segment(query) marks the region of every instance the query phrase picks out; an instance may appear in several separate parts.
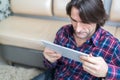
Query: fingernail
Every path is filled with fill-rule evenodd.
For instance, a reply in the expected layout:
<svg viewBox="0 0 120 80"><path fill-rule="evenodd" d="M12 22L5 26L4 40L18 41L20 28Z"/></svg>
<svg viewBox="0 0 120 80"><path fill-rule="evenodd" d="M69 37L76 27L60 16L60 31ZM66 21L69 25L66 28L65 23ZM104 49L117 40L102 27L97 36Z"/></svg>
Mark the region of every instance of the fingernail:
<svg viewBox="0 0 120 80"><path fill-rule="evenodd" d="M92 53L90 53L89 56L92 57Z"/></svg>

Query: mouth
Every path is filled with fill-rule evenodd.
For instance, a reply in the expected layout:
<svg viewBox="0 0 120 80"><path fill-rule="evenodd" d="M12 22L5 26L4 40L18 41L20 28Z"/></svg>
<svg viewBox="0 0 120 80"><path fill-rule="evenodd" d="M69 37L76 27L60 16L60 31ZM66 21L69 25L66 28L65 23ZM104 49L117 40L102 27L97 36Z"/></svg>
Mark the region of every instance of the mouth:
<svg viewBox="0 0 120 80"><path fill-rule="evenodd" d="M79 38L84 38L88 37L88 33L84 32L76 32L75 35Z"/></svg>
<svg viewBox="0 0 120 80"><path fill-rule="evenodd" d="M79 35L87 35L89 33L85 32L77 32L74 34Z"/></svg>

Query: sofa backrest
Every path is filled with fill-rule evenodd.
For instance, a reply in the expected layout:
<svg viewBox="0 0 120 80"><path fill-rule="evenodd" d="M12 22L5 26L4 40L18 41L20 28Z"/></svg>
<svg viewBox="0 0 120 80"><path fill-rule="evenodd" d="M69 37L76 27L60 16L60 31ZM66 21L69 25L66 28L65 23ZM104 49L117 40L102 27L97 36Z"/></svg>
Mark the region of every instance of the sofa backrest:
<svg viewBox="0 0 120 80"><path fill-rule="evenodd" d="M47 16L51 17L53 20L55 16L56 18L57 16L57 19L61 17L66 19L66 17L68 21L68 16L66 14L66 8L65 10L66 6L65 8L66 4L71 0L28 0L30 1L22 0L11 0L11 11L12 9L13 13L18 14L23 14L32 15L43 16L41 17ZM120 10L120 5L119 7L120 0L102 0L104 3L106 11L109 15L109 19L106 25L108 26L106 29L106 26L105 29L111 32L114 32L114 33L111 34L116 35L114 36L118 37L120 22L120 16L119 18ZM108 28L110 26L115 26L116 27L117 25L117 28L114 28L114 30L115 31L112 31L113 29L112 27L110 27L110 29ZM63 18L62 20L64 20Z"/></svg>
<svg viewBox="0 0 120 80"><path fill-rule="evenodd" d="M50 16L63 17L67 17L65 9L66 4L71 0L28 0L30 1L22 0L11 0L11 9L13 13L18 14L25 14L30 15L45 16Z"/></svg>
<svg viewBox="0 0 120 80"><path fill-rule="evenodd" d="M114 23L112 24L116 26L113 26L117 28L116 29L114 36L118 38L120 41L120 3L119 5L120 1L120 0L111 0L111 6L110 13L109 17L110 15L109 21L112 21L109 23Z"/></svg>
<svg viewBox="0 0 120 80"><path fill-rule="evenodd" d="M52 16L52 0L11 0L11 9L13 13L25 14L32 15L48 16Z"/></svg>
<svg viewBox="0 0 120 80"><path fill-rule="evenodd" d="M66 12L66 4L71 0L54 0L53 3L53 12L54 16L63 17L67 17Z"/></svg>
<svg viewBox="0 0 120 80"><path fill-rule="evenodd" d="M120 22L120 0L112 0L111 8L110 15L110 20L117 22Z"/></svg>

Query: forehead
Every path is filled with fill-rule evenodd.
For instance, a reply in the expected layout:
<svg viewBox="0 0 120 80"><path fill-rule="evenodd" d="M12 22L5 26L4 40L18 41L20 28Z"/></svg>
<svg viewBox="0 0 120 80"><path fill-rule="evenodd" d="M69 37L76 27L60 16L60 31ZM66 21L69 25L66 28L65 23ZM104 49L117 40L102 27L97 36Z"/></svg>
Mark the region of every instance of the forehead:
<svg viewBox="0 0 120 80"><path fill-rule="evenodd" d="M79 14L79 10L77 8L73 7L72 6L71 13L71 18L77 21L81 21Z"/></svg>

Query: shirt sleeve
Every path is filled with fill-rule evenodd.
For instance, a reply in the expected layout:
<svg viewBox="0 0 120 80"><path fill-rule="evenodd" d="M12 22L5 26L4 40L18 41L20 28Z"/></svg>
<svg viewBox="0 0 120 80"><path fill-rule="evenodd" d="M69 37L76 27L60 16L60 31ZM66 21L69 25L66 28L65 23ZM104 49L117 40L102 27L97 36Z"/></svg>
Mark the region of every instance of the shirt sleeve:
<svg viewBox="0 0 120 80"><path fill-rule="evenodd" d="M111 60L111 64L108 64L108 70L106 78L106 80L116 80L120 79L120 45L118 45L115 49L115 50L112 61Z"/></svg>
<svg viewBox="0 0 120 80"><path fill-rule="evenodd" d="M108 72L106 78L106 80L116 80L120 79L120 67L114 65L108 64Z"/></svg>
<svg viewBox="0 0 120 80"><path fill-rule="evenodd" d="M44 57L43 63L44 61L44 66L47 68L55 68L57 64L57 61L53 63L50 62ZM56 36L54 40L54 43L59 45L59 39L60 41L59 37L61 34L62 29L61 31L61 29L57 31L59 32L56 33Z"/></svg>
<svg viewBox="0 0 120 80"><path fill-rule="evenodd" d="M57 62L52 63L50 62L44 57L44 66L47 68L55 68L55 67L57 63Z"/></svg>

